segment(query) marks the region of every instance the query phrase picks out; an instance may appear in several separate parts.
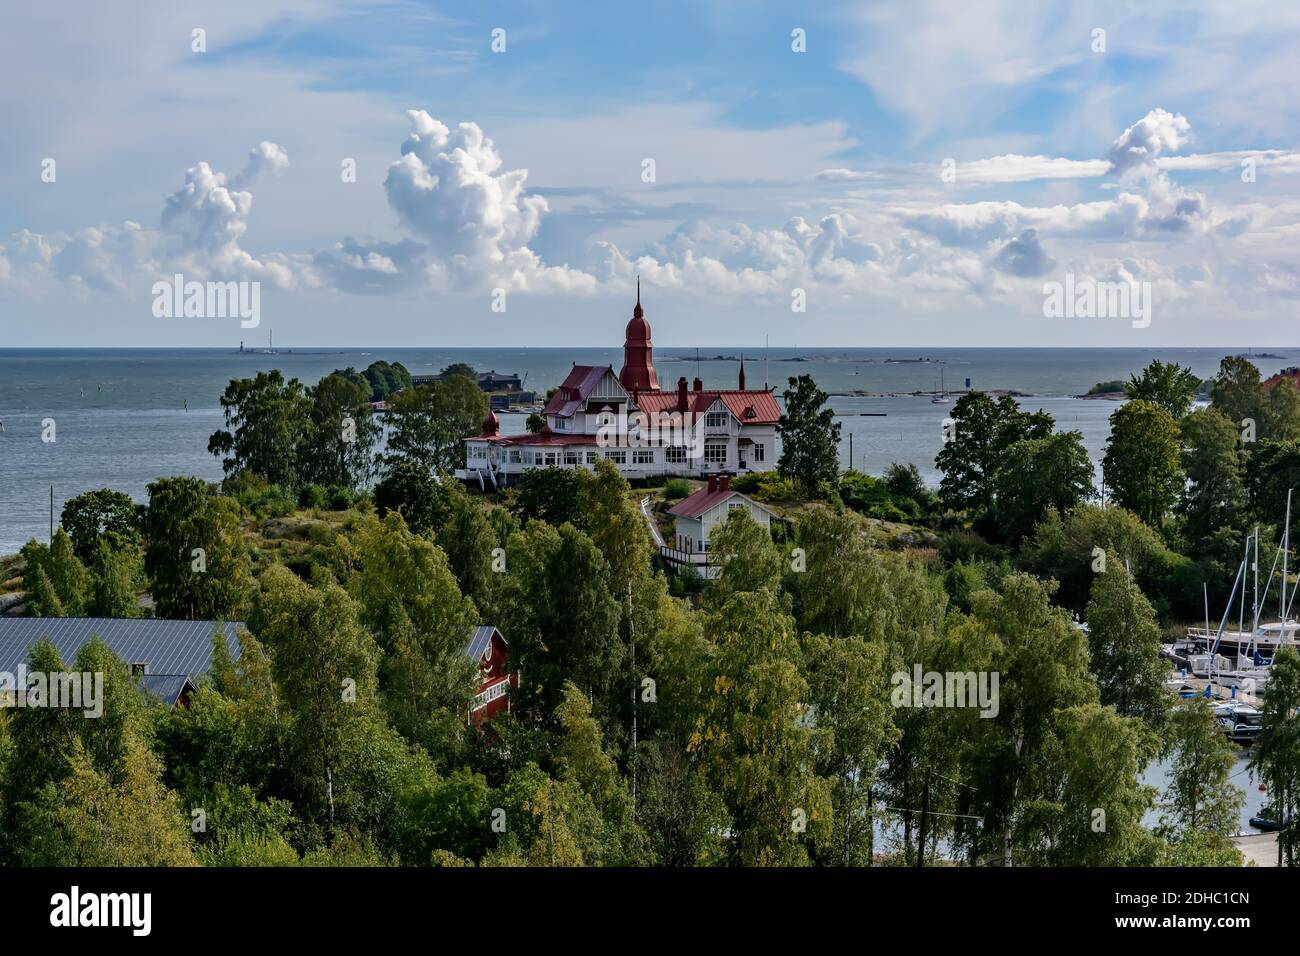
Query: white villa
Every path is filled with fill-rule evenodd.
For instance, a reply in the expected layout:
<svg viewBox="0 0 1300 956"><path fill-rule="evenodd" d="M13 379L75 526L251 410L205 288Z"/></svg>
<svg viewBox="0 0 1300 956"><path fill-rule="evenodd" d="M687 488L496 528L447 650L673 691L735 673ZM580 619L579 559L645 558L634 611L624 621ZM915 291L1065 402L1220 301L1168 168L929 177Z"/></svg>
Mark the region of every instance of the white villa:
<svg viewBox="0 0 1300 956"><path fill-rule="evenodd" d="M641 306L638 283L637 303L626 329L623 368L616 374L611 366L574 366L544 407L545 425L537 434L502 435L496 414L489 412L480 434L466 439L466 469L456 471L458 479L477 480L483 487L513 484L528 469L544 467L592 467L600 457L613 462L628 480L665 476L701 477L718 473L741 474L774 469L776 461L776 426L781 414L774 395L768 390L746 390L743 359L736 389L705 389L698 376L689 390L685 376L679 379L675 390L661 390L653 363L651 331Z"/></svg>

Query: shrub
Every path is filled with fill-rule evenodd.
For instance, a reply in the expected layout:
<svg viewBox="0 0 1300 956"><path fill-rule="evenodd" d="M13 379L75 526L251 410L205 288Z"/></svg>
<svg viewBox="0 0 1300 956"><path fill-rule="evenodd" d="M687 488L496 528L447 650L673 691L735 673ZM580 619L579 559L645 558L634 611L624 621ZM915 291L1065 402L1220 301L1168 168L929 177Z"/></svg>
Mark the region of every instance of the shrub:
<svg viewBox="0 0 1300 956"><path fill-rule="evenodd" d="M298 502L302 508L322 508L326 506L328 498L325 489L318 484L310 483L303 486L299 491Z"/></svg>
<svg viewBox="0 0 1300 956"><path fill-rule="evenodd" d="M356 499L354 492L345 486L337 485L330 485L326 490L328 508L335 511L343 511L351 507Z"/></svg>
<svg viewBox="0 0 1300 956"><path fill-rule="evenodd" d="M672 478L665 482L663 496L665 500L677 500L687 497L690 493L690 486L686 481L680 478Z"/></svg>

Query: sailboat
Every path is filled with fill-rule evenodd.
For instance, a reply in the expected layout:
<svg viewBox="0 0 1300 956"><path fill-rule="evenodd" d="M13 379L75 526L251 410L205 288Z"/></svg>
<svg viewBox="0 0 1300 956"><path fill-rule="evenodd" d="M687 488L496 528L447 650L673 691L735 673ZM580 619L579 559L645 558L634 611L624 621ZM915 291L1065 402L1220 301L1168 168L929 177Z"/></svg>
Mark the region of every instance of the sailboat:
<svg viewBox="0 0 1300 956"><path fill-rule="evenodd" d="M949 399L943 383L943 368L941 364L941 371L940 388L939 393L932 398L931 404L949 404Z"/></svg>
<svg viewBox="0 0 1300 956"><path fill-rule="evenodd" d="M1186 639L1174 647L1184 651L1193 674L1207 677L1211 683L1252 695L1262 695L1266 690L1272 662L1280 648L1285 645L1296 645L1297 631L1300 627L1290 614L1296 592L1288 593L1289 531L1292 493L1288 490L1285 528L1282 542L1276 553L1261 596L1259 588L1259 528L1246 538L1244 554L1218 630L1211 630L1207 619L1205 628L1189 628ZM1261 623L1260 619L1278 562L1281 561L1280 592L1277 623ZM1247 580L1247 571L1253 572L1254 583L1251 604L1251 628L1245 629ZM1227 627L1232 606L1240 593L1238 629L1232 630Z"/></svg>

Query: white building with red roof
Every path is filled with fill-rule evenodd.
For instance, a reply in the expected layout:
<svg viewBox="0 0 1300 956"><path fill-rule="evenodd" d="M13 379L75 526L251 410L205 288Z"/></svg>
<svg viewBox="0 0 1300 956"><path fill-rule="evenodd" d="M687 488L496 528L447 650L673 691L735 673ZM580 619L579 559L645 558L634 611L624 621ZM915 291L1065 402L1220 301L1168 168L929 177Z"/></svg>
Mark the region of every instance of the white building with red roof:
<svg viewBox="0 0 1300 956"><path fill-rule="evenodd" d="M716 577L717 566L710 558L710 533L720 524L725 522L733 511L745 510L754 521L770 532L771 511L757 501L731 488L729 475L709 476L707 485L673 506L668 512L675 520L675 539L672 547L664 546L661 550L665 558L672 563L691 567L705 577Z"/></svg>
<svg viewBox="0 0 1300 956"><path fill-rule="evenodd" d="M544 407L545 426L538 433L502 435L496 414L489 413L479 434L466 439L466 468L456 476L496 487L513 483L528 469L544 467L593 467L600 458L613 462L628 480L664 476L703 477L712 474L741 474L774 469L777 459L776 426L782 414L774 395L768 390L746 390L743 359L736 388L705 388L698 376L690 389L684 376L672 390L661 389L654 365L651 331L640 302L638 282L637 303L626 329L623 368L616 374L612 366L574 366Z"/></svg>

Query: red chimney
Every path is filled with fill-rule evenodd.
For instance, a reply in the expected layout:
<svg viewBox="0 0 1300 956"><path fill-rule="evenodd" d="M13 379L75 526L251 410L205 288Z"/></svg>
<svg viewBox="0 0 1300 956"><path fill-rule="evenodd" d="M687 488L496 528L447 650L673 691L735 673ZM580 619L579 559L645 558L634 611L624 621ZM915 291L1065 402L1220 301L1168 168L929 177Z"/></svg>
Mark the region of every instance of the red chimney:
<svg viewBox="0 0 1300 956"><path fill-rule="evenodd" d="M698 376L694 379L693 386L693 390L698 393L702 391L702 381Z"/></svg>
<svg viewBox="0 0 1300 956"><path fill-rule="evenodd" d="M718 488L718 476L711 474L708 477L708 483L707 488L709 493L717 492Z"/></svg>
<svg viewBox="0 0 1300 956"><path fill-rule="evenodd" d="M725 492L730 492L730 475L722 475L719 479L719 490Z"/></svg>
<svg viewBox="0 0 1300 956"><path fill-rule="evenodd" d="M688 409L688 399L687 380L684 376L679 378L678 384L677 411L685 413Z"/></svg>

